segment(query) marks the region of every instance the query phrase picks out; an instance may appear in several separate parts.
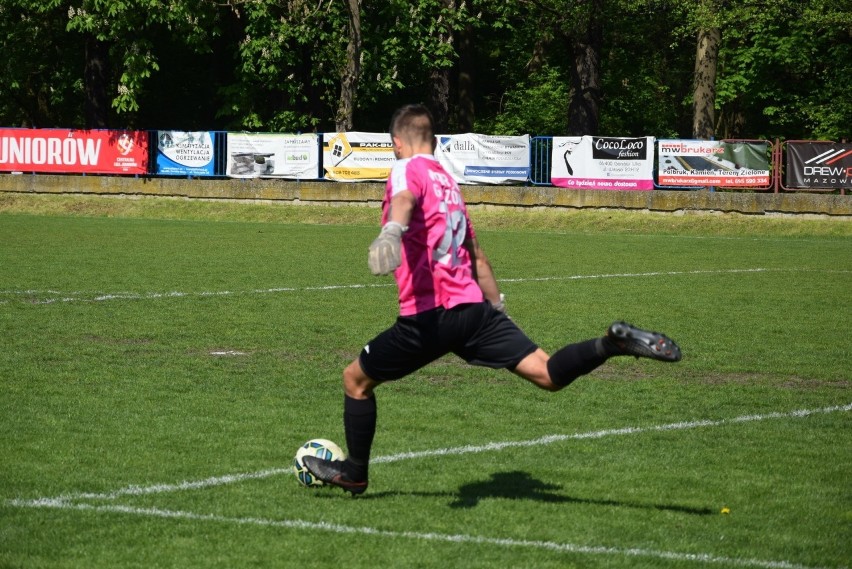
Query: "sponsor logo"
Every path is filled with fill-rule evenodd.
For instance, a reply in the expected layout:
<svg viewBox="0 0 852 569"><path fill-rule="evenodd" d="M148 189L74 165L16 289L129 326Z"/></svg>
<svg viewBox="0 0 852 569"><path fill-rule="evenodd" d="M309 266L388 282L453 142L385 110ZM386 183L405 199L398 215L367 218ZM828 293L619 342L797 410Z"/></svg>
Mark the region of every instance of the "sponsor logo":
<svg viewBox="0 0 852 569"><path fill-rule="evenodd" d="M593 137L593 159L600 160L645 160L647 156L647 142L645 138L607 138Z"/></svg>
<svg viewBox="0 0 852 569"><path fill-rule="evenodd" d="M126 156L132 152L135 146L135 143L131 136L124 132L118 139L117 143L117 147L121 155Z"/></svg>
<svg viewBox="0 0 852 569"><path fill-rule="evenodd" d="M793 185L799 187L848 187L852 181L852 167L849 163L849 158L852 154L852 148L845 144L842 148L830 147L822 152L796 165L796 169L791 168L790 172L795 177L791 180L787 180ZM826 145L815 145L811 147L817 152L826 148Z"/></svg>
<svg viewBox="0 0 852 569"><path fill-rule="evenodd" d="M444 153L461 152L465 152L469 153L478 151L477 150L476 146L472 140L459 139L451 137L440 137L439 143L441 149Z"/></svg>
<svg viewBox="0 0 852 569"><path fill-rule="evenodd" d="M667 141L669 142L660 141L659 145L661 154L688 154L699 155L724 154L724 147L720 145L712 145L712 146L700 144L688 143L684 141Z"/></svg>
<svg viewBox="0 0 852 569"><path fill-rule="evenodd" d="M393 147L393 144L389 142L361 142L363 143L352 142L353 147L364 148L385 149L389 149Z"/></svg>

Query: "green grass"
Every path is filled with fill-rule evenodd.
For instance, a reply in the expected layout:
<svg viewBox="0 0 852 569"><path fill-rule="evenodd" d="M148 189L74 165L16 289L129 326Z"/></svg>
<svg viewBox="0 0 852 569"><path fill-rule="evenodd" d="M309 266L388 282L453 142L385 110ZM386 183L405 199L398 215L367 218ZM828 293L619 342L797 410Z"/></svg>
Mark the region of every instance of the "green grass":
<svg viewBox="0 0 852 569"><path fill-rule="evenodd" d="M475 368L448 357L405 380L378 388L379 429L370 490L355 500L334 489L306 490L285 473L199 487L104 496L132 486L168 485L287 468L298 445L312 437L343 441L340 371L395 315L395 290L389 278L373 278L366 269L366 246L375 235L377 210L205 202L0 195L0 568L225 567L843 567L852 563L852 447L848 409L790 417L791 411L845 406L852 402L849 341L852 234L849 222L710 216L669 216L612 212L475 211L473 221L503 283L511 316L546 350L597 335L617 317L665 331L679 341L686 357L677 365L617 358L558 394L543 393L506 372ZM552 442L479 452L387 459L401 453L539 439L553 434L570 436Z"/></svg>

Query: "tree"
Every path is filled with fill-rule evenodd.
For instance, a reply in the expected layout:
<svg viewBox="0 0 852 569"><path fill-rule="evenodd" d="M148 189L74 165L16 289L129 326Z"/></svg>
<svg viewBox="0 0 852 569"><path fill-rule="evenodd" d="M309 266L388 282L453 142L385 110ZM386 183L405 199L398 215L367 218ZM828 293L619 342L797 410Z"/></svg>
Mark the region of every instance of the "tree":
<svg viewBox="0 0 852 569"><path fill-rule="evenodd" d="M683 102L691 96L694 63L691 57L693 39L673 32L671 12L668 8L655 4L630 0L615 0L606 5L604 20L610 23L605 27L602 52L600 132L612 136L642 136L653 135L664 139L690 135L693 110Z"/></svg>
<svg viewBox="0 0 852 569"><path fill-rule="evenodd" d="M0 124L17 126L110 127L294 131L343 129L386 130L389 110L409 101L429 104L442 132L641 135L731 138L852 138L852 11L849 0L606 0L223 0L219 2L179 0L75 0L70 8L64 0L3 0L0 4Z"/></svg>
<svg viewBox="0 0 852 569"><path fill-rule="evenodd" d="M80 6L67 8L68 19L67 30L85 42L84 89L87 98L85 119L87 127L105 127L111 122L108 113L109 107L125 117L128 123L132 122L133 113L139 110L139 102L151 77L159 70L159 56L154 38L166 31L170 37L199 52L209 51L211 39L219 33L218 21L219 7L212 3L200 3L180 0L81 0ZM56 10L65 4L61 0L50 0L44 4Z"/></svg>
<svg viewBox="0 0 852 569"><path fill-rule="evenodd" d="M602 18L606 4L604 0L518 0L522 3L539 14L538 21L543 24L547 23L550 32L564 42L571 57L571 63L569 71L570 85L570 102L568 106L568 135L591 135L598 134L601 97L601 77L600 58L603 36Z"/></svg>
<svg viewBox="0 0 852 569"><path fill-rule="evenodd" d="M46 6L39 0L5 0L0 6L0 50L4 54L0 66L0 124L8 126L37 127L73 126L82 124L83 93L79 73L75 73L84 52L84 44L77 38L64 38L68 17L66 12L58 8Z"/></svg>
<svg viewBox="0 0 852 569"><path fill-rule="evenodd" d="M85 128L106 128L109 123L109 110L110 102L107 91L111 74L109 67L109 49L107 43L91 34L87 34L84 40L85 48L85 65L83 80L85 93L84 124Z"/></svg>
<svg viewBox="0 0 852 569"><path fill-rule="evenodd" d="M361 64L361 31L360 0L346 0L349 18L348 33L348 41L346 53L346 60L341 75L341 89L340 100L336 117L336 128L338 132L350 130L354 127L354 111L357 89L360 78Z"/></svg>
<svg viewBox="0 0 852 569"><path fill-rule="evenodd" d="M454 49L456 5L455 0L441 0L437 8L438 13L432 33L438 51L445 53L448 57L445 63L432 66L430 73L430 81L428 95L428 105L432 112L435 123L435 127L438 132L447 132L449 127L450 97L450 71L456 60L456 54Z"/></svg>
<svg viewBox="0 0 852 569"><path fill-rule="evenodd" d="M715 137L716 117L717 73L722 36L725 32L725 23L736 19L732 14L734 8L722 0L674 0L670 2L659 2L670 9L670 13L676 22L675 33L695 37L695 52L691 96L692 120L691 137L699 139L711 139ZM742 0L740 5L746 4L751 0Z"/></svg>
<svg viewBox="0 0 852 569"><path fill-rule="evenodd" d="M583 11L582 25L569 36L574 56L574 64L571 76L572 95L568 111L568 135L598 135L600 104L602 95L600 80L600 55L602 48L602 24L601 20L605 0L589 0L582 5Z"/></svg>
<svg viewBox="0 0 852 569"><path fill-rule="evenodd" d="M852 10L842 11L842 6L850 7L848 0L836 6L820 6L821 2L801 3L794 0L779 0L767 5L751 0L740 5L734 16L736 25L727 26L720 53L720 74L717 83L719 116L716 127L724 137L809 138L848 138L852 132L852 105L848 96L852 83Z"/></svg>
<svg viewBox="0 0 852 569"><path fill-rule="evenodd" d="M698 30L697 37L695 63L693 78L693 110L692 137L698 139L712 139L715 133L716 74L718 61L718 56L721 39L721 33L718 27L703 27Z"/></svg>
<svg viewBox="0 0 852 569"><path fill-rule="evenodd" d="M805 138L817 135L838 138L849 134L852 122L852 106L849 102L850 72L852 13L849 0L843 0L838 4L821 0L805 3L795 0L743 0L733 3L716 0L650 0L647 5L664 7L678 24L673 29L673 39L691 36L698 38L692 96L688 98L693 110L692 136L703 138Z"/></svg>
<svg viewBox="0 0 852 569"><path fill-rule="evenodd" d="M417 60L404 41L409 33L403 10L407 3L401 1L365 0L360 1L314 0L257 0L240 6L239 15L244 27L238 51L239 64L235 83L226 89L227 105L221 113L241 128L280 131L295 131L363 128L371 119L369 106L388 93L404 87L402 69L409 69L414 77L420 69L408 63Z"/></svg>

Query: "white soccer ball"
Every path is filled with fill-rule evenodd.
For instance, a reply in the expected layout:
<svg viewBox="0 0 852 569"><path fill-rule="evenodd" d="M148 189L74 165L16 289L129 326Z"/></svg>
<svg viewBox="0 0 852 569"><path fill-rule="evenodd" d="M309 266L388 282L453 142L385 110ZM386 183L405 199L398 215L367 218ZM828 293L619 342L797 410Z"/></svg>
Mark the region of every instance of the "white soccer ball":
<svg viewBox="0 0 852 569"><path fill-rule="evenodd" d="M306 487L314 487L323 486L324 482L314 477L303 463L302 459L306 456L315 456L327 460L345 460L346 456L343 450L335 443L326 439L313 439L308 441L299 448L294 458L293 466L293 470L300 484Z"/></svg>

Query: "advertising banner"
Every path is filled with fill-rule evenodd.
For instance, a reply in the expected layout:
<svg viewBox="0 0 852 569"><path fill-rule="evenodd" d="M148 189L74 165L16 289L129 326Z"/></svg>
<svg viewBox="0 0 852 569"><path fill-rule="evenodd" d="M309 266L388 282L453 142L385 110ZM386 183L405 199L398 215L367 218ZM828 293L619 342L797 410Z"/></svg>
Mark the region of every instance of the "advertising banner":
<svg viewBox="0 0 852 569"><path fill-rule="evenodd" d="M459 184L495 184L522 183L528 180L530 172L530 135L512 136L492 136L470 133L455 135L437 135L437 145L435 152L437 159Z"/></svg>
<svg viewBox="0 0 852 569"><path fill-rule="evenodd" d="M233 178L271 178L318 179L319 164L318 134L256 133L227 133L227 158L226 175Z"/></svg>
<svg viewBox="0 0 852 569"><path fill-rule="evenodd" d="M852 144L844 144L825 142L789 142L787 146L786 177L786 187L791 188L840 189L852 188Z"/></svg>
<svg viewBox="0 0 852 569"><path fill-rule="evenodd" d="M658 156L658 178L660 186L694 186L698 187L711 186L738 187L768 186L770 182L769 142L735 142L688 140L660 140Z"/></svg>
<svg viewBox="0 0 852 569"><path fill-rule="evenodd" d="M554 186L578 189L611 190L650 190L654 189L653 174L653 137L644 137L632 138L584 136L582 137L554 137L551 160L551 181Z"/></svg>
<svg viewBox="0 0 852 569"><path fill-rule="evenodd" d="M142 131L50 129L0 129L0 171L18 171L48 173L146 174L148 163L148 133Z"/></svg>
<svg viewBox="0 0 852 569"><path fill-rule="evenodd" d="M325 172L325 178L330 180L350 182L365 181L383 181L387 180L395 159L390 133L343 132L341 133L325 133L323 145L323 165Z"/></svg>
<svg viewBox="0 0 852 569"><path fill-rule="evenodd" d="M211 132L157 131L158 149L156 160L156 173L163 175L202 176L215 176L214 165L215 150Z"/></svg>

